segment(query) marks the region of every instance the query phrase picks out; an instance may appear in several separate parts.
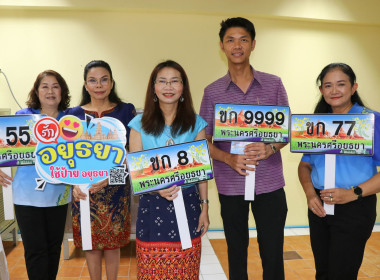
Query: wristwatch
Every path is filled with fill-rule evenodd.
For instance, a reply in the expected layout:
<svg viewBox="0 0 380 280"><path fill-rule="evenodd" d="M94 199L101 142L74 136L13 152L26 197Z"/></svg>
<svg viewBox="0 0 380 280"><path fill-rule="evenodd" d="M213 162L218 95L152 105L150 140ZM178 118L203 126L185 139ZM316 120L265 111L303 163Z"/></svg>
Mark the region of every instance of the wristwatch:
<svg viewBox="0 0 380 280"><path fill-rule="evenodd" d="M209 200L207 199L203 199L205 200L200 200L200 203L203 204L208 204L209 202Z"/></svg>
<svg viewBox="0 0 380 280"><path fill-rule="evenodd" d="M273 152L274 155L277 151L277 148L271 143L269 143L269 145L271 148Z"/></svg>
<svg viewBox="0 0 380 280"><path fill-rule="evenodd" d="M354 192L358 197L357 199L361 199L362 197L362 189L358 186L353 186L352 188Z"/></svg>

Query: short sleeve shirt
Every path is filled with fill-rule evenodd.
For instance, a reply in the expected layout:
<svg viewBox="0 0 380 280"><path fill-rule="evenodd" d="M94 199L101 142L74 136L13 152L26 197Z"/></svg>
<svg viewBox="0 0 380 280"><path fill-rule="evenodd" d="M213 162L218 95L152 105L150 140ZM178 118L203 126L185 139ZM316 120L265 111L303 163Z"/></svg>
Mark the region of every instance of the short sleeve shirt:
<svg viewBox="0 0 380 280"><path fill-rule="evenodd" d="M17 205L41 207L49 207L63 205L71 202L71 185L57 184L46 183L45 187L43 191L35 190L37 185L35 179L40 177L37 172L34 165L30 166L22 166L18 167L12 184L13 192L13 203ZM40 114L40 109L35 109L27 108L16 112L16 114ZM56 119L59 120L64 115L61 111Z"/></svg>
<svg viewBox="0 0 380 280"><path fill-rule="evenodd" d="M213 135L214 117L215 103L263 105L275 105L288 106L288 98L284 87L280 78L274 75L258 71L251 68L253 73L253 79L246 93L243 92L231 79L229 73L206 87L201 105L200 114L208 123L206 130L207 135ZM285 183L283 175L283 170L281 157L281 153L277 152L265 160L261 161L256 170L256 175L255 190L256 194L268 193L284 187ZM245 176L240 175L228 165L223 162L214 160L213 163L215 179L219 193L226 195L244 195L245 185ZM231 142L223 141L215 141L214 145L223 151L230 152Z"/></svg>
<svg viewBox="0 0 380 280"><path fill-rule="evenodd" d="M354 106L350 109L349 113L354 113L358 114L363 113L374 113L375 117L374 144L374 156L336 155L336 165L335 188L344 188L348 189L352 186L356 186L366 181L375 175L377 172L376 166L380 166L380 146L378 142L380 139L380 114L370 110L355 103ZM321 154L304 154L301 160L302 161L310 163L312 167L311 176L312 182L315 188L320 189L324 189L325 169L325 155Z"/></svg>

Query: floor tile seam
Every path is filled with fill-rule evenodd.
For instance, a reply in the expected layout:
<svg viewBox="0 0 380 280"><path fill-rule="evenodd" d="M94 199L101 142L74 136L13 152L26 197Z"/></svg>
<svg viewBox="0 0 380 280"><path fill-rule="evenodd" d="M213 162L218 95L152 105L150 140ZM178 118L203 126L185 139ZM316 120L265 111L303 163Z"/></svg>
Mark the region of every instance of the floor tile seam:
<svg viewBox="0 0 380 280"><path fill-rule="evenodd" d="M205 235L207 239L209 242L207 242L211 245L210 246L208 249L209 251L211 250L210 254L206 254L210 256L211 256L211 255L216 257L217 261L217 263L222 269L223 271L223 268L217 255L215 252L214 248L212 246L211 242L210 242L208 237L209 236ZM203 250L203 247L202 248Z"/></svg>

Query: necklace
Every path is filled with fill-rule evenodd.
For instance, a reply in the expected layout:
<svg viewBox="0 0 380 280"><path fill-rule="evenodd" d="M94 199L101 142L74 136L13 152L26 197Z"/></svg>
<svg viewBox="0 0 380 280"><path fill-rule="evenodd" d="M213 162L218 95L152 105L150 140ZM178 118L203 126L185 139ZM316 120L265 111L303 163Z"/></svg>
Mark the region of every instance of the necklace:
<svg viewBox="0 0 380 280"><path fill-rule="evenodd" d="M58 110L51 113L51 112L48 113L44 111L45 110L41 108L40 111L41 114L46 114L48 116L56 119L57 118L59 114Z"/></svg>
<svg viewBox="0 0 380 280"><path fill-rule="evenodd" d="M173 139L171 137L171 127L166 125L165 124L164 132L168 138L168 139L165 144L166 146L170 146L175 144Z"/></svg>

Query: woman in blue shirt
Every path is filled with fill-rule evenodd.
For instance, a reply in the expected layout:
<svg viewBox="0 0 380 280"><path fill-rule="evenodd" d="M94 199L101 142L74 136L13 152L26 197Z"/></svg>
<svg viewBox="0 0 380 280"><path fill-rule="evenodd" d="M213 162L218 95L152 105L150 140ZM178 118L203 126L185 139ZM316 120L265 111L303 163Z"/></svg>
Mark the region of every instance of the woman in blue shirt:
<svg viewBox="0 0 380 280"><path fill-rule="evenodd" d="M375 166L380 166L380 145L374 145L374 156L354 156L336 155L336 173L335 188L324 190L325 164L325 155L311 155L306 154L302 157L298 170L299 178L307 198L311 245L315 259L316 279L343 279L347 280L356 279L363 257L365 245L372 232L376 216L376 192L380 191L380 176ZM331 113L336 114L359 113L375 113L375 143L380 140L380 114L364 107L363 103L358 94L357 89L356 77L350 66L342 63L334 63L326 66L317 78L317 82L322 95L313 113ZM323 202L327 204L335 204L335 209L334 215L327 215L323 207Z"/></svg>
<svg viewBox="0 0 380 280"><path fill-rule="evenodd" d="M71 201L71 186L60 184L53 184L47 183L43 191L35 190L36 186L35 178L39 178L34 166L24 166L18 168L16 173L13 179L5 174L0 169L0 184L7 186L12 180L13 194L13 199L16 217L23 241L26 266L29 279L55 279L58 271L61 248L63 237L68 203ZM52 70L46 70L38 75L33 87L30 92L26 103L29 107L16 112L16 114L45 114L58 120L64 115L63 111L68 108L70 99L69 90L65 81L60 74Z"/></svg>
<svg viewBox="0 0 380 280"><path fill-rule="evenodd" d="M189 185L183 191L183 195L192 243L192 248L182 250L177 222L174 209L173 200L178 194L179 187L175 186L153 193L141 195L140 198L136 228L136 239L137 279L141 280L156 279L199 279L199 273L201 250L201 237L208 229L209 224L207 190L207 182L202 182L197 185ZM158 64L154 69L151 74L147 90L143 115L136 116L128 125L131 129L130 138L130 151L132 152L187 142L205 138L205 128L207 124L200 116L195 114L192 102L188 78L183 68L176 62L169 60Z"/></svg>

